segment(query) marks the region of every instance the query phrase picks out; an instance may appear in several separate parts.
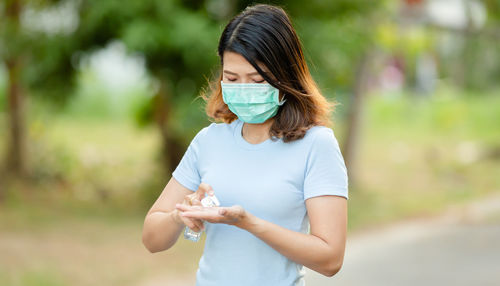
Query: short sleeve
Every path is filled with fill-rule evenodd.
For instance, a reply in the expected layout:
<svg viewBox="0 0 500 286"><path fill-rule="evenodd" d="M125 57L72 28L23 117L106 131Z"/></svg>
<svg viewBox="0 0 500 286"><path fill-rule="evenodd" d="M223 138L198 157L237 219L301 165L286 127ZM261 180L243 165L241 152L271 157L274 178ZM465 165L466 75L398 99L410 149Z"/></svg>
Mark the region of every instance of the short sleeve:
<svg viewBox="0 0 500 286"><path fill-rule="evenodd" d="M196 191L201 182L201 178L198 167L199 163L200 141L200 135L203 130L194 137L183 156L180 162L174 171L173 170L172 176L182 185L192 191Z"/></svg>
<svg viewBox="0 0 500 286"><path fill-rule="evenodd" d="M348 199L348 180L347 171L343 157L341 153L337 139L335 137L332 129L325 127L320 128L315 135L307 161L305 178L304 183L304 200L313 197L325 195L332 195L341 196Z"/></svg>

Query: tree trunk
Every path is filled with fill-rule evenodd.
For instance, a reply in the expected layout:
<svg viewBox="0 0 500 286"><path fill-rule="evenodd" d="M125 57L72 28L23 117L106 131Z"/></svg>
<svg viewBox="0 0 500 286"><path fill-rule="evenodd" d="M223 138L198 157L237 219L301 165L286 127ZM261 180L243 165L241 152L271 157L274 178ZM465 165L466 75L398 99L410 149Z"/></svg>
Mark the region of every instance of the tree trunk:
<svg viewBox="0 0 500 286"><path fill-rule="evenodd" d="M349 183L352 186L356 185L357 179L357 157L359 149L359 136L361 127L364 101L364 99L366 92L367 79L369 78L369 66L371 54L367 51L361 58L356 71L354 90L349 104L349 108L347 118L347 125L345 139L343 146L343 152L346 165L348 169Z"/></svg>
<svg viewBox="0 0 500 286"><path fill-rule="evenodd" d="M183 144L169 131L169 116L171 108L171 102L169 99L169 94L166 81L159 75L160 86L159 90L154 99L154 115L155 121L158 126L162 139L162 159L167 176L171 174L181 160L183 154L184 148Z"/></svg>
<svg viewBox="0 0 500 286"><path fill-rule="evenodd" d="M7 95L8 93L8 107L9 137L7 153L7 170L11 175L22 176L24 173L25 164L24 163L25 158L23 118L23 98L19 79L20 75L20 69L18 59L12 59L6 62L9 78Z"/></svg>
<svg viewBox="0 0 500 286"><path fill-rule="evenodd" d="M23 98L20 80L21 64L19 50L11 50L5 61L7 68L9 78L7 91L8 103L8 115L9 133L7 147L7 157L6 166L7 172L11 175L20 176L24 174L24 162L25 158L24 145L23 110ZM14 29L20 29L20 17L21 5L20 1L14 0L8 0L5 5L5 9L6 19Z"/></svg>

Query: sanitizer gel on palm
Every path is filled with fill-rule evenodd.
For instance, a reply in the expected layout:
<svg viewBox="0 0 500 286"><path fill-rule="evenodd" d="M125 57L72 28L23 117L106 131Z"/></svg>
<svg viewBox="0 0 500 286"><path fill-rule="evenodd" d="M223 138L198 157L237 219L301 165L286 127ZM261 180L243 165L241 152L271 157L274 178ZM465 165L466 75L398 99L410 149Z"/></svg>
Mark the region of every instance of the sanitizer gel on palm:
<svg viewBox="0 0 500 286"><path fill-rule="evenodd" d="M220 202L218 200L215 196L216 195L208 195L200 201L203 207L209 207L220 206ZM202 232L203 231L197 232L196 232L186 226L184 232L184 238L195 242L198 242L201 236Z"/></svg>

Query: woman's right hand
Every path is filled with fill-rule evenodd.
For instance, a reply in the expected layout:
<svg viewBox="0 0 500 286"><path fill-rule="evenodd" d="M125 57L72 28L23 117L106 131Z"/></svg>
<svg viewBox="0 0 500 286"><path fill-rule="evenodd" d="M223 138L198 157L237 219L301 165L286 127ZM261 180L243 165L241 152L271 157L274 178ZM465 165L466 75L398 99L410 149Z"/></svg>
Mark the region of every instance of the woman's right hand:
<svg viewBox="0 0 500 286"><path fill-rule="evenodd" d="M213 195L213 190L211 186L205 183L201 183L198 188L196 192L185 196L182 205L195 206L197 205L202 206L201 201L206 195ZM197 232L204 230L203 221L199 219L197 219L180 216L180 211L176 209L175 217L178 222L182 223L194 231Z"/></svg>

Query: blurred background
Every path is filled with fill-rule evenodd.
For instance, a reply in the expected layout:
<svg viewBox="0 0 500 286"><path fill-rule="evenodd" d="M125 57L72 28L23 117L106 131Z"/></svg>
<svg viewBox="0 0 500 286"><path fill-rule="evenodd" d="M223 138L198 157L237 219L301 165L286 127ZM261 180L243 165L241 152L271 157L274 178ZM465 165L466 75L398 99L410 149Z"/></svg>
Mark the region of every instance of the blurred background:
<svg viewBox="0 0 500 286"><path fill-rule="evenodd" d="M192 285L204 242L192 243L180 237L173 249L151 255L141 243L143 216L161 192L194 135L210 123L203 111L204 101L198 96L220 67L216 49L221 31L231 18L254 1L221 0L151 0L131 1L109 0L1 0L0 11L0 285ZM500 0L340 0L260 1L282 6L288 12L302 42L307 62L326 98L338 102L332 125L349 170L349 240L343 269L334 278L325 278L308 271L308 285L407 285L424 282L428 285L495 285L500 281L498 260L500 229Z"/></svg>

